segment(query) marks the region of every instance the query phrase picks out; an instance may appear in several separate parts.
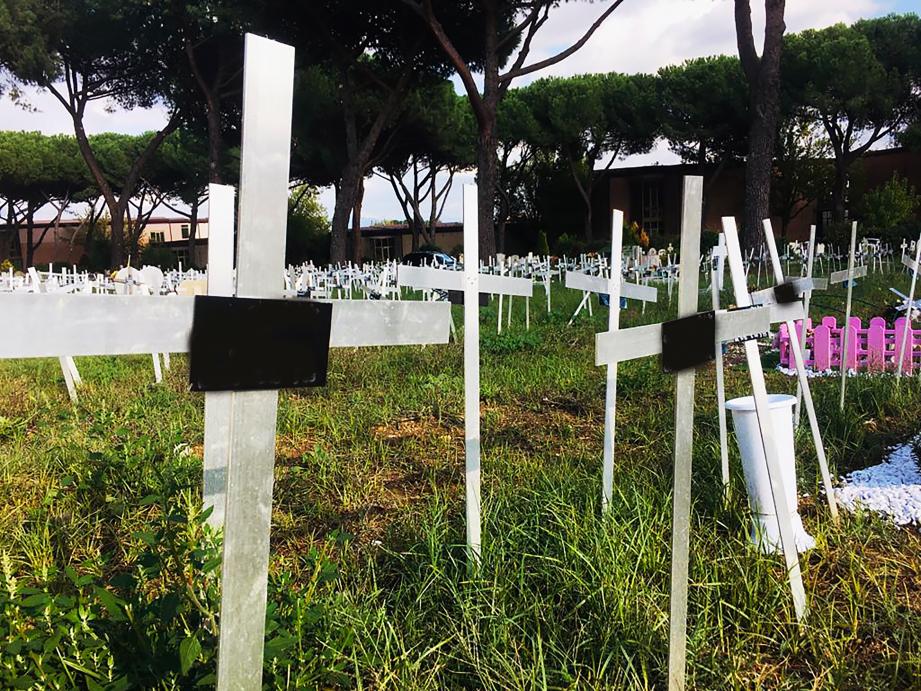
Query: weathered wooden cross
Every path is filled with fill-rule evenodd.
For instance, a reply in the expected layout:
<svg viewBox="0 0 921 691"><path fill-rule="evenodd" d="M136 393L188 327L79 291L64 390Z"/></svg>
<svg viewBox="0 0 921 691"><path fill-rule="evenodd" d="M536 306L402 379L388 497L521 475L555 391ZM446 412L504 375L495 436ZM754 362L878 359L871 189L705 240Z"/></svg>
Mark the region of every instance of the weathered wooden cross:
<svg viewBox="0 0 921 691"><path fill-rule="evenodd" d="M206 394L206 501L219 508L221 487L225 488L218 689L261 689L278 388L260 390L222 391ZM244 92L236 282L234 286L229 260L232 246L232 189L212 188L212 213L215 224L211 242L216 244L211 293L263 299L278 303L282 302L294 55L292 47L247 34L245 42ZM0 296L4 317L19 327L0 340L0 358L46 357L189 352L198 298L118 295L46 295L17 294ZM350 301L332 303L329 336L329 346L360 346L447 342L450 317L448 304L416 302Z"/></svg>
<svg viewBox="0 0 921 691"><path fill-rule="evenodd" d="M683 689L685 683L691 475L693 438L695 366L713 357L716 342L753 338L769 331L771 307L743 304L747 309L697 314L703 183L701 177L685 177L683 197L678 308L679 319L673 322L611 331L596 335L596 365L607 365L660 353L667 369L677 372L675 422L672 558L670 612L669 685L670 689ZM784 508L785 496L768 411L768 401L755 340L746 340L757 411L769 466L772 492L776 506ZM778 511L780 530L798 617L805 615L805 598L790 518L786 511ZM757 363L759 377L755 376L752 353ZM727 236L727 244L732 262L732 247Z"/></svg>

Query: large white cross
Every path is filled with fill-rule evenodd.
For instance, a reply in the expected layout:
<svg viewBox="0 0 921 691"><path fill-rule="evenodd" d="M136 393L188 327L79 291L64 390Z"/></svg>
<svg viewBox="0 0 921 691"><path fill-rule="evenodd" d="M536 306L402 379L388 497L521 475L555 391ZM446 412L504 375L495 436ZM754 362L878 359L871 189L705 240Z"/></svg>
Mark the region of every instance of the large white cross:
<svg viewBox="0 0 921 691"><path fill-rule="evenodd" d="M442 269L399 265L397 279L398 286L420 289L434 289L454 291L463 290L464 304L464 371L465 393L465 488L467 548L473 564L479 564L481 552L481 464L480 441L479 298L480 292L530 298L533 292L533 283L531 279L479 273L478 225L476 185L465 185L463 190L464 254L464 272Z"/></svg>
<svg viewBox="0 0 921 691"><path fill-rule="evenodd" d="M672 567L671 572L669 667L669 689L681 690L685 686L691 474L693 439L695 368L688 368L677 373L676 390L673 499ZM685 177L683 194L678 309L678 318L689 317L697 313L703 185L701 177ZM611 365L626 360L663 353L663 324L654 324L623 330L615 330L596 335L596 365ZM745 307L750 309L715 312L715 345L725 341L751 337L769 330L772 306ZM781 486L773 487L775 499L784 497ZM764 392L758 411L767 410L767 400ZM755 341L745 341L754 347L757 353ZM798 560L795 573L799 579ZM756 386L756 403L760 397ZM789 532L792 541L792 526Z"/></svg>
<svg viewBox="0 0 921 691"><path fill-rule="evenodd" d="M278 391L214 392L206 395L206 449L205 490L207 503L225 506L218 681L219 689L256 689L262 686L263 649ZM282 298L294 57L292 47L247 34L245 42L244 95L236 281L234 286L230 257L232 253L233 197L229 188L212 188L212 238L214 253L211 293L243 297ZM187 352L193 323L194 297L66 294L15 294L0 296L4 318L19 327L0 340L0 358L48 357ZM361 346L448 342L450 305L418 302L346 301L333 303L330 346ZM225 487L227 497L221 502L221 489Z"/></svg>

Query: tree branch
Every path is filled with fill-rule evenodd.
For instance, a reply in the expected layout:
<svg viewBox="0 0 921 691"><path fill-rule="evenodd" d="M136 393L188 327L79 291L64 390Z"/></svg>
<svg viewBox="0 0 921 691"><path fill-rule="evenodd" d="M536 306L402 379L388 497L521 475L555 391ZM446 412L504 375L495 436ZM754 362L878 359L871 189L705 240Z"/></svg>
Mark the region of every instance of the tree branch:
<svg viewBox="0 0 921 691"><path fill-rule="evenodd" d="M741 63L751 90L755 90L757 86L760 60L755 47L752 24L750 0L735 0L735 19L737 42Z"/></svg>
<svg viewBox="0 0 921 691"><path fill-rule="evenodd" d="M489 117L482 97L478 89L469 66L460 54L436 17L430 0L424 0L420 3L414 0L403 0L403 2L419 15L428 26L439 45L446 54L454 67L464 86L476 117L481 126L489 123Z"/></svg>
<svg viewBox="0 0 921 691"><path fill-rule="evenodd" d="M500 82L505 82L540 70L558 63L573 54L581 48L608 17L621 5L624 0L616 0L613 4L602 13L577 42L568 48L551 57L528 66L507 72L499 77Z"/></svg>
<svg viewBox="0 0 921 691"><path fill-rule="evenodd" d="M545 5L543 15L531 23L528 27L528 31L524 41L515 61L508 72L513 72L521 68L530 51L531 43L535 34L547 20L549 13L550 5ZM508 89L512 80L501 81L501 76L499 85L500 93L504 94ZM540 6L537 6L532 14L536 14Z"/></svg>

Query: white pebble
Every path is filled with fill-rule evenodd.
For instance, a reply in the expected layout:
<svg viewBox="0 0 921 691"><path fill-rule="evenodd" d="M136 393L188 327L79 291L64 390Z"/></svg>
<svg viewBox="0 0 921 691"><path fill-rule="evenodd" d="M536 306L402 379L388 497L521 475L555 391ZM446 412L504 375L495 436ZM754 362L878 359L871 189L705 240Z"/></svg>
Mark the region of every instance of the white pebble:
<svg viewBox="0 0 921 691"><path fill-rule="evenodd" d="M892 448L883 463L850 473L843 479L841 487L835 490L840 504L851 511L861 508L889 517L899 526L913 525L921 527L921 471L914 448L921 442L921 434L911 441Z"/></svg>

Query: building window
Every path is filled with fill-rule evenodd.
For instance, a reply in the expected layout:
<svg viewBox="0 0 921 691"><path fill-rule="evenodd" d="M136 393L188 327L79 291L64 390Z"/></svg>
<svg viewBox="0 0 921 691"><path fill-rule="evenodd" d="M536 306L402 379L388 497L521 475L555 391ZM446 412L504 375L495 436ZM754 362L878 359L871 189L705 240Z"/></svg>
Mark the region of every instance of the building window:
<svg viewBox="0 0 921 691"><path fill-rule="evenodd" d="M661 229L661 206L660 202L661 194L661 181L644 181L642 185L642 212L641 227L648 233L659 233Z"/></svg>
<svg viewBox="0 0 921 691"><path fill-rule="evenodd" d="M152 231L150 234L150 243L155 244L160 244L165 242L165 233L162 231Z"/></svg>
<svg viewBox="0 0 921 691"><path fill-rule="evenodd" d="M827 228L831 225L833 216L832 210L821 210L821 219L820 224L823 229Z"/></svg>
<svg viewBox="0 0 921 691"><path fill-rule="evenodd" d="M189 224L181 224L181 235L182 239L188 239L190 234L190 228Z"/></svg>
<svg viewBox="0 0 921 691"><path fill-rule="evenodd" d="M374 259L377 261L387 261L391 259L392 243L390 238L373 238L373 247Z"/></svg>

